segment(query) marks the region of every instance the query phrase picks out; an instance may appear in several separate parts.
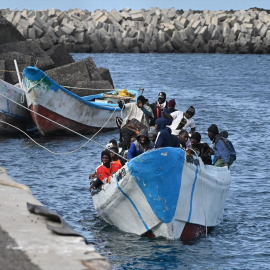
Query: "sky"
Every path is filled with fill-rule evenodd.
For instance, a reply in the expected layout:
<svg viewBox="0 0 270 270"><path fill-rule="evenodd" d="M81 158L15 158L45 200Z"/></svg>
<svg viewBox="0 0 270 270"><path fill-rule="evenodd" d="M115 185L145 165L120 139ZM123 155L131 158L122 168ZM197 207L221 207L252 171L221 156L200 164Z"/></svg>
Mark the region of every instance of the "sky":
<svg viewBox="0 0 270 270"><path fill-rule="evenodd" d="M206 9L211 10L231 10L229 9L237 10L244 9L246 10L250 8L255 7L267 9L270 9L270 0L184 0L115 0L43 0L44 1L36 0L11 0L9 1L3 1L5 4L1 3L1 9L8 8L12 10L16 8L20 10L26 9L31 10L40 10L54 8L59 9L63 11L71 9L79 8L83 10L86 9L89 11L94 11L98 9L105 9L110 12L113 8L114 9L120 10L126 7L130 7L133 10L144 9L148 9L151 7L168 8L183 9L184 11L189 9L196 10L202 10Z"/></svg>

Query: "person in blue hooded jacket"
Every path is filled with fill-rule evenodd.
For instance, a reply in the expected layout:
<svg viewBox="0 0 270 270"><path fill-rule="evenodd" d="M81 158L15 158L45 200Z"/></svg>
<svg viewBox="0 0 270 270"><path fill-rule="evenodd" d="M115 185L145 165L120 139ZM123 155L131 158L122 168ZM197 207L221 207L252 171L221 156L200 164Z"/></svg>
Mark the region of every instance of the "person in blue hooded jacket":
<svg viewBox="0 0 270 270"><path fill-rule="evenodd" d="M218 127L214 124L212 124L208 129L208 136L213 143L214 157L214 158L213 162L214 166L220 167L227 166L229 170L230 166L236 158L236 153L234 148L232 144L228 139L223 137L219 132Z"/></svg>
<svg viewBox="0 0 270 270"><path fill-rule="evenodd" d="M149 150L154 148L154 143L149 139L149 135L147 130L143 128L137 136L136 141L133 142L130 147L127 154L127 159L131 159Z"/></svg>
<svg viewBox="0 0 270 270"><path fill-rule="evenodd" d="M157 129L158 133L155 143L155 148L167 147L171 147L172 145L171 130L170 128L166 126L167 120L164 118L160 118L156 120L155 128Z"/></svg>

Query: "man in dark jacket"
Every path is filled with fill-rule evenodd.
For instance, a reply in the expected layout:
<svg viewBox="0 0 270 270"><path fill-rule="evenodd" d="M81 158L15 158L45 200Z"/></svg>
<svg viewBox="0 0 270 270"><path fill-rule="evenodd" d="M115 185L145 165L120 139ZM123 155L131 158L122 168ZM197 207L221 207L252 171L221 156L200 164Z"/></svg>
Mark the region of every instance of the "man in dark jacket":
<svg viewBox="0 0 270 270"><path fill-rule="evenodd" d="M166 119L162 118L160 118L156 120L156 123L155 128L157 129L158 133L157 138L155 144L155 148L167 147L171 147L172 146L171 129L168 127L166 127Z"/></svg>
<svg viewBox="0 0 270 270"><path fill-rule="evenodd" d="M154 144L149 138L148 132L146 129L142 129L138 135L136 141L132 143L128 151L127 155L127 159L131 159L149 150L154 148Z"/></svg>
<svg viewBox="0 0 270 270"><path fill-rule="evenodd" d="M215 124L212 124L208 129L208 136L213 143L214 157L213 163L215 167L216 166L220 167L227 166L229 170L230 166L236 158L236 153L234 148L230 141L220 135L218 128Z"/></svg>
<svg viewBox="0 0 270 270"><path fill-rule="evenodd" d="M160 107L161 105L163 109L168 107L168 104L166 100L166 93L164 92L160 92L158 95L158 100L154 103L150 104L150 106L152 109L154 116L154 118L150 118L150 126L155 126L156 120L160 118L161 118L162 111L161 111Z"/></svg>
<svg viewBox="0 0 270 270"><path fill-rule="evenodd" d="M207 143L201 143L201 136L199 132L194 132L191 137L191 149L193 149L198 155L202 160L205 163L203 164L211 165L212 163L211 155L215 153Z"/></svg>

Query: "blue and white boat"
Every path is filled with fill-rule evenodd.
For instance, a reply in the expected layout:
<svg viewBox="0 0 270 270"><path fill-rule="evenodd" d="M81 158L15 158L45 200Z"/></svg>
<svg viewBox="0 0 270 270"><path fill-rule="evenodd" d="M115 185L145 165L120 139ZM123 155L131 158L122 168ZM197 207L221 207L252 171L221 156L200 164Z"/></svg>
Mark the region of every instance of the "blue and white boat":
<svg viewBox="0 0 270 270"><path fill-rule="evenodd" d="M117 101L120 99L126 102L136 102L139 92L134 90L127 90L130 96L123 96L120 94L121 90L114 90L109 92L93 95L81 97L64 88L55 82L42 71L34 67L27 67L23 72L23 81L25 86L27 102L28 107L30 108L32 117L39 131L43 135L47 135L55 133L65 134L66 133L78 132L82 134L89 134L97 132L102 128L102 131L108 131L117 128L116 121L116 116L121 116L121 110L118 106Z"/></svg>
<svg viewBox="0 0 270 270"><path fill-rule="evenodd" d="M227 167L215 167L211 165L205 165L199 157L188 155L185 151L180 148L175 148L168 147L149 151L131 160L123 167L111 178L111 183L104 184L100 191L92 191L92 197L95 208L100 216L107 222L119 228L120 230L142 236L157 237L164 237L168 239L174 239L191 240L207 233L207 230L214 227L222 222L225 203L231 180L230 171Z"/></svg>

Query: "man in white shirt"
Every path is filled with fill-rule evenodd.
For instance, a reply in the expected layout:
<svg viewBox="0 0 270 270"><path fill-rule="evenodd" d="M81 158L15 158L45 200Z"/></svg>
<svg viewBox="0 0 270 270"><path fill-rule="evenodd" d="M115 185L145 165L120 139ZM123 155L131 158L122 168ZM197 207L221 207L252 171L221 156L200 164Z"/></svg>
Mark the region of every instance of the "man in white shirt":
<svg viewBox="0 0 270 270"><path fill-rule="evenodd" d="M191 134L195 132L195 122L193 118L192 120L192 117L195 113L195 109L193 106L189 106L191 107L184 113L181 111L177 111L173 112L170 114L167 113L162 109L164 117L169 120L172 120L172 124L169 126L172 132L172 134L177 135L179 134L180 130L185 129L185 130L190 127L190 132Z"/></svg>

